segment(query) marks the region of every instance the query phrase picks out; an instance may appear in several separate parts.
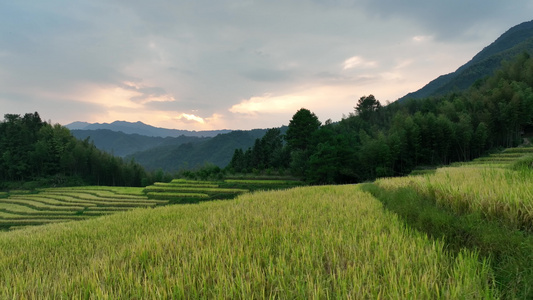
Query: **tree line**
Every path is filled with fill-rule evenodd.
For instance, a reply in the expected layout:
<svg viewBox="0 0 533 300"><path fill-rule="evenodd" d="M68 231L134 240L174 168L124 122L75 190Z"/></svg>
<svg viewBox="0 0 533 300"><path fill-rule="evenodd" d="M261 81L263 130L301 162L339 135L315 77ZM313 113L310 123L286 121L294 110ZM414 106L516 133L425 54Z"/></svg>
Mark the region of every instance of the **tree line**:
<svg viewBox="0 0 533 300"><path fill-rule="evenodd" d="M3 122L0 122L0 182L40 182L44 185L58 185L79 184L122 186L143 186L151 183L158 176L162 178L163 174L148 174L143 167L131 160L127 161L97 149L89 139L79 140L72 136L68 129L58 124L53 125L41 120L39 113L28 113L23 116L15 114L5 114Z"/></svg>
<svg viewBox="0 0 533 300"><path fill-rule="evenodd" d="M477 81L465 92L421 99L413 99L396 102L384 106L372 95L361 97L352 111L339 122L334 123L329 120L322 124L314 113L304 108L297 111L290 122L286 134L282 135L278 129L271 129L248 150L237 149L226 170L230 172L246 172L270 170L285 171L314 184L361 182L379 177L405 175L417 167L443 165L458 161L467 161L482 155L491 149L516 146L522 142L522 135L533 130L533 60L528 53L523 53L514 60L502 63L502 67L491 76Z"/></svg>

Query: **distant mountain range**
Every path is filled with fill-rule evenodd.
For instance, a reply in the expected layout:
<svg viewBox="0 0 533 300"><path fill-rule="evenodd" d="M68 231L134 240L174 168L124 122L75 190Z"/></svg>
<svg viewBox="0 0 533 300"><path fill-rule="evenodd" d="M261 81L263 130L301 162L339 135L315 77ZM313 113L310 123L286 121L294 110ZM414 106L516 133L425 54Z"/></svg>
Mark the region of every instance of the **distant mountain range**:
<svg viewBox="0 0 533 300"><path fill-rule="evenodd" d="M97 148L120 157L125 157L134 153L148 150L156 147L177 146L188 143L198 143L209 139L212 137L203 137L187 136L183 135L178 137L167 137L149 136L141 135L136 133L132 134L128 134L121 131L115 131L107 129L85 130L71 130L72 135L81 140L88 138L93 142Z"/></svg>
<svg viewBox="0 0 533 300"><path fill-rule="evenodd" d="M123 121L116 121L108 124L77 122L66 125L75 137L82 139L89 138L100 149L128 159L134 159L149 170L161 169L171 172L181 169L194 168L209 162L224 168L231 159L235 149L252 147L256 139L261 137L266 133L266 129L260 129L245 131L218 130L208 131L193 131L159 128L139 122L132 123ZM482 50L464 65L458 68L455 72L438 77L419 90L406 95L398 100L417 99L446 94L455 91L462 91L467 89L478 80L485 78L493 74L501 65L502 61L510 60L522 52L533 53L533 20L513 27L503 34L491 44ZM285 126L282 131L286 130Z"/></svg>
<svg viewBox="0 0 533 300"><path fill-rule="evenodd" d="M210 163L223 168L228 165L236 149L247 149L253 146L256 139L263 137L268 129L255 129L246 131L234 131L224 134L220 134L212 138L207 138L201 141L185 143L178 145L161 145L141 152L137 152L126 157L126 159L133 159L140 164L149 170L161 169L165 171L171 172L183 169L191 169L199 167L206 163Z"/></svg>
<svg viewBox="0 0 533 300"><path fill-rule="evenodd" d="M165 171L172 172L182 169L196 168L206 163L211 163L224 168L230 161L236 148L245 150L253 145L256 139L262 137L268 129L257 129L245 131L231 131L227 130L213 131L191 131L157 128L140 122L132 123L121 121L117 121L110 124L92 124L81 122L75 122L65 126L71 130L72 135L81 140L89 139L97 148L128 160L133 159L149 170L163 169ZM162 137L166 132L169 134L184 133L178 136L170 136Z"/></svg>
<svg viewBox="0 0 533 300"><path fill-rule="evenodd" d="M151 126L139 121L134 123L123 121L115 121L111 123L98 123L76 122L71 123L64 126L71 130L92 130L105 129L117 132L122 132L128 134L135 134L153 137L176 137L183 136L206 137L213 137L219 134L231 132L233 130L223 130L201 131L194 131L171 129L162 128Z"/></svg>
<svg viewBox="0 0 533 300"><path fill-rule="evenodd" d="M513 59L517 55L524 52L533 53L533 21L528 21L515 26L508 30L492 43L477 54L468 62L452 73L440 76L429 83L417 91L410 93L399 99L399 101L407 99L417 99L446 94L450 92L466 90L477 81L493 74L495 70L501 66L502 61Z"/></svg>

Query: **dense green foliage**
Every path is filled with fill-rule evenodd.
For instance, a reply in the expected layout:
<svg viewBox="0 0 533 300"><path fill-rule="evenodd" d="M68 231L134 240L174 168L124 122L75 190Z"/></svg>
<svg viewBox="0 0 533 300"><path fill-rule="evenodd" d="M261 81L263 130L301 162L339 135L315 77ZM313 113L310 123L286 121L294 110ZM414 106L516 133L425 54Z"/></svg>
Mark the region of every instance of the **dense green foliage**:
<svg viewBox="0 0 533 300"><path fill-rule="evenodd" d="M140 165L132 161L125 161L112 155L99 150L87 140L81 141L73 137L68 129L57 124L52 125L42 121L38 113L28 113L23 116L12 114L5 114L4 121L0 123L0 182L18 182L39 181L44 185L55 185L76 184L141 186L149 181L149 176Z"/></svg>
<svg viewBox="0 0 533 300"><path fill-rule="evenodd" d="M528 54L524 53L511 62L505 62L500 70L493 76L477 83L465 93L455 93L444 96L398 102L383 106L371 95L360 98L355 111L338 123L327 122L318 128L315 122L309 126L309 132L296 127L299 111L293 118L287 132L285 147L275 153L287 151L285 163L291 165L291 173L313 183L337 183L360 182L386 176L404 175L409 173L418 166L439 165L459 161L467 161L480 156L489 149L514 146L522 142L521 135L533 129L533 60ZM256 156L257 146L244 155L236 152L227 169L244 170L238 166L244 165L261 170L278 167L273 165L255 164L248 158ZM292 130L302 132L301 139L305 139L305 148L293 145L296 137L287 135Z"/></svg>
<svg viewBox="0 0 533 300"><path fill-rule="evenodd" d="M229 170L232 172L247 173L268 168L277 169L283 169L288 167L289 157L290 152L286 149L283 148L283 140L280 129L276 128L273 128L268 130L264 136L260 139L256 139L254 145L244 152L241 148L235 149L233 157L229 164Z"/></svg>

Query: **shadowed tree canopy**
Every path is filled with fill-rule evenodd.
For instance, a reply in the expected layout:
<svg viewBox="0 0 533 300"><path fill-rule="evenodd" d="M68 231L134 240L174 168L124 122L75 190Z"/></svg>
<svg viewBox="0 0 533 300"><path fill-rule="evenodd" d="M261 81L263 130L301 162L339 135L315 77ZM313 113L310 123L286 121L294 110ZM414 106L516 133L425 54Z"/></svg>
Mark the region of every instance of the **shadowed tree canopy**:
<svg viewBox="0 0 533 300"><path fill-rule="evenodd" d="M304 108L302 108L296 112L289 124L286 134L285 138L291 150L299 150L306 151L310 146L313 135L320 127L321 123L316 115L309 110Z"/></svg>
<svg viewBox="0 0 533 300"><path fill-rule="evenodd" d="M142 167L133 161L126 162L121 159L97 149L88 140L80 141L73 137L68 129L58 124L52 125L41 120L39 113L26 113L23 117L16 114L5 114L4 121L0 121L0 190L4 182L38 181L44 184L53 185L74 184L142 186L142 181L149 182L148 175Z"/></svg>
<svg viewBox="0 0 533 300"><path fill-rule="evenodd" d="M368 121L370 120L372 115L376 112L378 112L381 108L382 107L380 103L373 95L368 95L370 96L363 96L359 99L356 108L355 106L356 115L360 116L363 120Z"/></svg>

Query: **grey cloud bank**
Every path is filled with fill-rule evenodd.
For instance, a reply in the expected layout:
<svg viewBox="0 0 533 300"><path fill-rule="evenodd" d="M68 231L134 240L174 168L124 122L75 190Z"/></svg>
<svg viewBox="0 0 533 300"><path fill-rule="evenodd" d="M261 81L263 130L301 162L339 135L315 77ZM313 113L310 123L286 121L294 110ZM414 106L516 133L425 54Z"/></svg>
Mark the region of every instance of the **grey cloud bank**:
<svg viewBox="0 0 533 300"><path fill-rule="evenodd" d="M303 106L312 110L324 121L329 118L337 120L352 110L358 98L373 93L380 101L393 100L419 88L439 75L453 71L512 26L531 19L533 6L529 1L394 1L390 0L332 1L172 1L53 1L17 1L0 4L0 114L38 111L43 118L64 124L75 121L110 122L115 120L138 121L161 127L196 130L215 129L244 129L279 126L288 122L296 110Z"/></svg>

